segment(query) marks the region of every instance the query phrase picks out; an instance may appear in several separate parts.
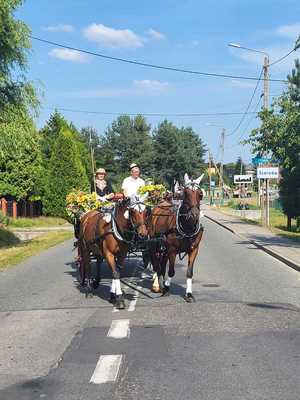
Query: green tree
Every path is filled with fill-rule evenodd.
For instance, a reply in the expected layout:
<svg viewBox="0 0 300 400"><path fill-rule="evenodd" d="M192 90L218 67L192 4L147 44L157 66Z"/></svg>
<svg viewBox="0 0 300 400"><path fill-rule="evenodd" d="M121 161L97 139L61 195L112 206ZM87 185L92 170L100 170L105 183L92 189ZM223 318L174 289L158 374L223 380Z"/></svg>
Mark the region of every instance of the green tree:
<svg viewBox="0 0 300 400"><path fill-rule="evenodd" d="M1 0L0 5L0 95L0 116L2 111L8 104L17 106L25 109L37 107L37 99L34 88L25 78L24 73L27 68L27 59L29 51L31 47L30 36L30 31L27 25L23 22L16 19L15 14L15 10L23 4L23 0Z"/></svg>
<svg viewBox="0 0 300 400"><path fill-rule="evenodd" d="M239 156L235 164L234 173L234 175L238 175L246 173L245 172L245 165L242 160L241 156Z"/></svg>
<svg viewBox="0 0 300 400"><path fill-rule="evenodd" d="M84 167L82 163L74 133L66 129L60 132L54 144L49 166L49 173L47 177L48 180L43 200L44 210L47 215L66 217L65 208L66 195L74 188L84 190L88 190L89 186L89 181Z"/></svg>
<svg viewBox="0 0 300 400"><path fill-rule="evenodd" d="M69 127L68 123L64 117L56 110L49 118L45 125L40 132L40 144L43 155L44 161L46 162L50 160L52 154L52 150L54 143L59 135L60 131L63 129L68 129Z"/></svg>
<svg viewBox="0 0 300 400"><path fill-rule="evenodd" d="M291 230L291 222L293 218L296 218L298 227L299 227L300 205L300 160L299 164L290 170L283 170L282 176L282 180L280 186L280 196L283 209L284 212L287 216L287 226L288 230Z"/></svg>
<svg viewBox="0 0 300 400"><path fill-rule="evenodd" d="M223 168L224 176L224 180L225 184L230 185L234 184L233 183L234 176L236 169L236 163L231 162L231 163L224 164Z"/></svg>
<svg viewBox="0 0 300 400"><path fill-rule="evenodd" d="M1 114L3 118L0 122L0 172L1 176L0 183L0 196L12 196L17 200L35 197L39 195L40 180L42 172L41 165L41 155L38 143L38 136L32 119L14 107L6 107L6 111Z"/></svg>
<svg viewBox="0 0 300 400"><path fill-rule="evenodd" d="M154 162L155 176L162 182L163 182L172 188L174 180L183 181L184 174L187 173L195 177L201 174L203 168L203 158L206 150L200 137L190 128L178 128L172 123L165 120L158 127L154 133L153 139L154 143Z"/></svg>
<svg viewBox="0 0 300 400"><path fill-rule="evenodd" d="M142 115L131 118L125 114L117 118L111 125L100 140L100 146L97 152L97 165L105 167L115 183L120 184L121 180L128 174L128 167L133 162L139 164L144 174L152 175L153 167L153 157L152 138L150 134L150 126Z"/></svg>
<svg viewBox="0 0 300 400"><path fill-rule="evenodd" d="M284 211L287 216L289 229L291 225L291 218L300 218L300 210L294 206L299 200L297 189L300 185L298 172L298 166L300 162L300 63L296 59L295 66L288 78L289 84L288 88L272 105L271 109L260 112L261 126L252 131L248 141L252 146L254 152L260 154L267 154L277 160L283 168L282 179L280 183L281 190L280 191Z"/></svg>

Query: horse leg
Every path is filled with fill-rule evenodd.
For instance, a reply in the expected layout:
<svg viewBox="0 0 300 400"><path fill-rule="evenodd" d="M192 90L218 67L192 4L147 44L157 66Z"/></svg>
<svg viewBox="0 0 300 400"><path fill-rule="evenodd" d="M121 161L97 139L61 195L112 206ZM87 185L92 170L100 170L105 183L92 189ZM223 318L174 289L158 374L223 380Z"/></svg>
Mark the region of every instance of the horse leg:
<svg viewBox="0 0 300 400"><path fill-rule="evenodd" d="M96 261L96 276L93 280L92 283L93 289L97 289L99 286L100 281L101 277L101 266L103 261L103 257L99 256L97 256Z"/></svg>
<svg viewBox="0 0 300 400"><path fill-rule="evenodd" d="M89 261L88 255L86 249L85 250L79 241L78 248L79 259L78 261L79 281L79 282L81 286L85 286L86 270L86 266Z"/></svg>
<svg viewBox="0 0 300 400"><path fill-rule="evenodd" d="M91 268L90 257L90 253L89 251L85 251L86 254L84 255L85 263L85 272L87 280L87 297L88 295L92 296L92 288L93 290L92 282L93 280L91 274Z"/></svg>
<svg viewBox="0 0 300 400"><path fill-rule="evenodd" d="M198 246L196 246L191 252L189 255L188 261L188 265L186 277L187 278L186 289L186 293L184 296L185 301L189 303L195 302L195 299L192 293L192 286L193 272L194 262L196 257L198 253Z"/></svg>
<svg viewBox="0 0 300 400"><path fill-rule="evenodd" d="M160 268L160 256L158 250L153 248L150 252L150 255L151 263L153 266L153 271L154 271L152 283L151 291L155 293L160 293L161 291L159 284Z"/></svg>
<svg viewBox="0 0 300 400"><path fill-rule="evenodd" d="M115 307L118 309L125 309L125 304L122 291L121 289L120 276L120 266L116 264L114 255L111 253L106 254L106 259L108 263L112 270L112 274L113 278L112 280L110 301L115 303Z"/></svg>
<svg viewBox="0 0 300 400"><path fill-rule="evenodd" d="M163 294L164 295L168 295L170 290L171 281L175 274L175 266L176 254L175 252L171 252L169 255L169 261L168 276L166 280L164 281Z"/></svg>

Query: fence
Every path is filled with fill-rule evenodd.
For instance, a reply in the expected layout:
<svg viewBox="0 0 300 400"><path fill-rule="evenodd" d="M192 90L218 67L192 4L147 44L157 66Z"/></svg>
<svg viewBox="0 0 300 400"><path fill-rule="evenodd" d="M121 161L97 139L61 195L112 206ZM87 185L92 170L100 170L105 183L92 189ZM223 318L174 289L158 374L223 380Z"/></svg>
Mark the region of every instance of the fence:
<svg viewBox="0 0 300 400"><path fill-rule="evenodd" d="M38 217L42 215L42 203L39 201L30 201L22 200L18 202L13 199L9 198L2 197L0 200L0 209L4 215L14 218L21 217L28 217L32 218L34 217Z"/></svg>

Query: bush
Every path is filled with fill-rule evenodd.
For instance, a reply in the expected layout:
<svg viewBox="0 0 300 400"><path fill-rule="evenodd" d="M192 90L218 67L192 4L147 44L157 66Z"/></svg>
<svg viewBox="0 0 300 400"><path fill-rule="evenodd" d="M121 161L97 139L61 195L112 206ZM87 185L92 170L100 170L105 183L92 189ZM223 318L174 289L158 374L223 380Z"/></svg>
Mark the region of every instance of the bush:
<svg viewBox="0 0 300 400"><path fill-rule="evenodd" d="M1 210L0 212L0 225L5 225L6 227L9 223L9 217L6 216L6 214L5 216Z"/></svg>

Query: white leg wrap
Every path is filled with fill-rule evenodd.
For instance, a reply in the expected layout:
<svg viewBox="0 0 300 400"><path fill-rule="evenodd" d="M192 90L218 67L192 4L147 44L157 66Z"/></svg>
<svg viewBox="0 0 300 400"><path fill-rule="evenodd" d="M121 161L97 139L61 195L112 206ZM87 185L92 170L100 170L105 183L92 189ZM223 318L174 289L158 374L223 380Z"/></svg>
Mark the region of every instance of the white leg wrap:
<svg viewBox="0 0 300 400"><path fill-rule="evenodd" d="M154 273L153 278L153 287L158 287L159 285L157 273Z"/></svg>
<svg viewBox="0 0 300 400"><path fill-rule="evenodd" d="M162 288L164 284L164 281L163 276L160 276L159 279L159 286Z"/></svg>
<svg viewBox="0 0 300 400"><path fill-rule="evenodd" d="M110 291L111 293L115 294L115 279L112 279L112 281Z"/></svg>
<svg viewBox="0 0 300 400"><path fill-rule="evenodd" d="M187 278L186 291L186 293L192 293L192 278Z"/></svg>
<svg viewBox="0 0 300 400"><path fill-rule="evenodd" d="M166 287L170 287L171 282L172 278L171 277L167 277L167 278L164 283L164 284Z"/></svg>
<svg viewBox="0 0 300 400"><path fill-rule="evenodd" d="M115 279L115 293L117 296L122 295L122 293L120 279Z"/></svg>

